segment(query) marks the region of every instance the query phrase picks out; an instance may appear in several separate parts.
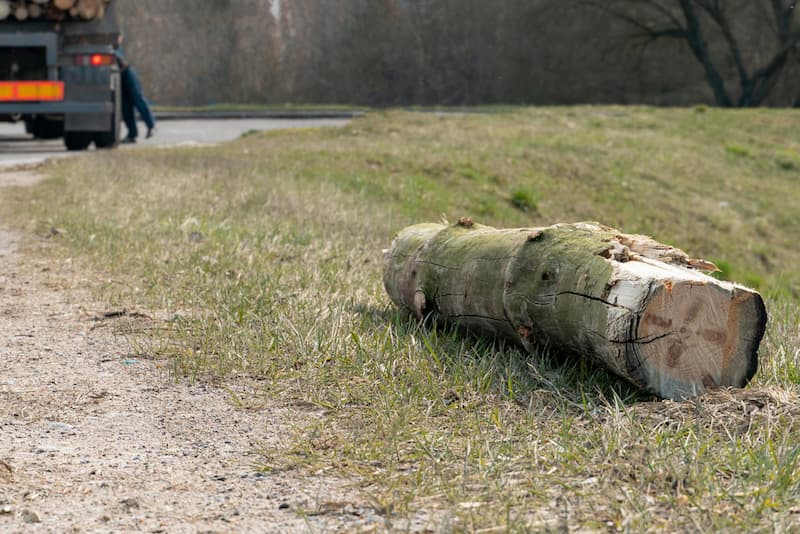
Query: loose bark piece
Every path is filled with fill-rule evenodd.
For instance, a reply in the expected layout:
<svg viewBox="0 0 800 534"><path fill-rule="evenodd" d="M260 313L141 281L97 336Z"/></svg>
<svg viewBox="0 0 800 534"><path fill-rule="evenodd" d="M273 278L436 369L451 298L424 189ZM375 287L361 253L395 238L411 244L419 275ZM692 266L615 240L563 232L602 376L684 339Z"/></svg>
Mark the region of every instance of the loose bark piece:
<svg viewBox="0 0 800 534"><path fill-rule="evenodd" d="M759 293L732 283L719 281L699 271L716 269L710 262L690 258L685 252L643 236L626 234L596 223L559 224L550 227L497 230L464 218L456 225L422 224L403 229L385 253L384 284L392 300L421 318L430 313L458 326L511 340L530 350L536 347L548 347L592 358L642 388L665 398L687 398L719 386L743 387L757 370L757 351L768 318Z"/></svg>

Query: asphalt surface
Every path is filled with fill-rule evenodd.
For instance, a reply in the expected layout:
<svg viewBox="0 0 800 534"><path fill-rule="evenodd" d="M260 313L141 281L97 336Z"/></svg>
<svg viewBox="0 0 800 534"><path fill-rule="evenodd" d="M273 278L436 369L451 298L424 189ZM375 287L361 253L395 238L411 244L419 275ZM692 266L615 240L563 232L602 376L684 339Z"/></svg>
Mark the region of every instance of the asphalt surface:
<svg viewBox="0 0 800 534"><path fill-rule="evenodd" d="M346 125L351 119L343 115L332 118L317 116L312 117L291 118L253 117L248 118L228 117L164 117L157 121L156 134L150 139L142 138L147 129L140 124L140 137L136 145L121 145L119 149L128 150L138 147L160 147L190 145L204 145L220 143L235 139L247 132L294 128L325 127L337 127ZM44 141L32 139L30 135L26 134L22 124L0 123L0 167L35 164L51 158L68 157L82 152L67 152L61 140ZM125 130L124 125L121 129L124 135Z"/></svg>

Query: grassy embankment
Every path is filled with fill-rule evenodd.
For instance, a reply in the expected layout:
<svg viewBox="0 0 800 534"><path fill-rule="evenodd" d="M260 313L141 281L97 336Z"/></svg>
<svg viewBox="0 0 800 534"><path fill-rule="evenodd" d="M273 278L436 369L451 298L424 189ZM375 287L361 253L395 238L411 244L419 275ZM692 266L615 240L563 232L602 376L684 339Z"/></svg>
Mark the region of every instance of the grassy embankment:
<svg viewBox="0 0 800 534"><path fill-rule="evenodd" d="M356 482L390 525L400 525L407 510L436 509L440 523L456 530L503 526L513 531L583 525L599 529L662 530L750 530L792 525L800 512L800 341L798 305L800 246L800 176L799 112L779 111L656 110L637 108L544 108L468 116L374 113L344 128L255 134L221 147L110 152L51 164L52 181L5 196L3 206L39 233L58 227L60 248L94 268L112 272L100 289L110 304L158 310L169 319L167 339L161 329L136 340L141 350L172 359L176 376L258 376L265 401L289 404L311 413L285 450L262 451L264 469L335 473ZM765 291L771 316L757 377L746 391L714 394L686 403L657 402L585 362L563 361L550 354L531 355L443 330L423 328L390 304L381 285L382 252L398 229L408 224L466 215L494 226L526 226L593 219L630 232L644 233L720 264L727 276Z"/></svg>

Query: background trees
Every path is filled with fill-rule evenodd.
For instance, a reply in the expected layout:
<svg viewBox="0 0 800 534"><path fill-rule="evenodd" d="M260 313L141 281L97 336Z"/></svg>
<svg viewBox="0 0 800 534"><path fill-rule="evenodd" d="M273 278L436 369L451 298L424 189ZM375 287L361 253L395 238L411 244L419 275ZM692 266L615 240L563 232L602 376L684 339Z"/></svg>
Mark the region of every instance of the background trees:
<svg viewBox="0 0 800 534"><path fill-rule="evenodd" d="M800 31L795 0L611 0L603 2L588 1L584 3L627 23L633 31L632 40L638 40L642 48L656 40L671 39L684 41L701 67L717 105L727 107L749 107L763 104L780 79L785 69L799 56Z"/></svg>
<svg viewBox="0 0 800 534"><path fill-rule="evenodd" d="M798 95L797 20L787 0L496 0L224 0L200 3L189 0L140 0L120 3L128 54L138 67L151 96L159 103L206 103L231 101L265 103L347 103L372 105L514 103L543 104L601 103L637 103L674 105L704 102L726 105L791 104Z"/></svg>

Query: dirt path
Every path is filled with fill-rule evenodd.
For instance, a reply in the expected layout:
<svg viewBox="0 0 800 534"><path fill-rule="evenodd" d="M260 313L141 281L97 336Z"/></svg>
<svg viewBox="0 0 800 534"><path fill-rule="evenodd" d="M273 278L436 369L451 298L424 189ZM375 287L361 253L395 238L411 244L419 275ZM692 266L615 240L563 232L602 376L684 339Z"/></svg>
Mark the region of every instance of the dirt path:
<svg viewBox="0 0 800 534"><path fill-rule="evenodd" d="M261 473L254 468L253 449L278 446L289 430L287 423L318 416L278 405L250 411L236 407L223 389L171 381L164 363L134 356L125 338L115 335L121 321L148 320L129 316L110 317L102 303L92 301L84 274L76 271L68 261L55 264L21 252L23 237L8 234L0 220L0 532L291 532L384 531L385 519L367 505L363 496L347 482L322 476L308 478L295 472ZM31 172L0 172L0 185L32 183L40 177ZM423 523L410 525L412 531L424 530Z"/></svg>

